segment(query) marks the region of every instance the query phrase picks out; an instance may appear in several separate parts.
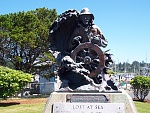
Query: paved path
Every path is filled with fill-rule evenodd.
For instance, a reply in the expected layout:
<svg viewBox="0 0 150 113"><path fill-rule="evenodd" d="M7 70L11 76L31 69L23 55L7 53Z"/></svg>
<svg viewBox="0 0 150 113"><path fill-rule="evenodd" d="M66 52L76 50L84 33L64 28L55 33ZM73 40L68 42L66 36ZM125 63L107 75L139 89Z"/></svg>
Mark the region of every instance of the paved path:
<svg viewBox="0 0 150 113"><path fill-rule="evenodd" d="M133 91L126 90L128 94L129 94L131 98L136 98L133 93ZM150 100L150 91L148 95L149 96L147 96L144 98Z"/></svg>
<svg viewBox="0 0 150 113"><path fill-rule="evenodd" d="M131 98L136 98L134 95L132 90L131 89L131 85L130 84L126 84L128 85L120 86L124 89L128 89L126 90L128 94L129 94ZM150 90L149 93L145 98L146 99L150 100Z"/></svg>

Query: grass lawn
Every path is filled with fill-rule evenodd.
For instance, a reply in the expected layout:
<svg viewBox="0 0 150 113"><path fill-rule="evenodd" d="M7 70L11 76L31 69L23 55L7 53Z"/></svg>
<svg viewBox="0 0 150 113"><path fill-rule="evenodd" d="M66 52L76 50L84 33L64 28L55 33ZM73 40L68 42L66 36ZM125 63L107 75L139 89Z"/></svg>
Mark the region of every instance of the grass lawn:
<svg viewBox="0 0 150 113"><path fill-rule="evenodd" d="M150 103L146 103L142 102L134 101L134 103L137 109L138 113L150 113Z"/></svg>
<svg viewBox="0 0 150 113"><path fill-rule="evenodd" d="M0 113L42 113L44 109L45 103L37 103L35 104L25 104L13 105L4 107L0 107Z"/></svg>
<svg viewBox="0 0 150 113"><path fill-rule="evenodd" d="M0 113L42 113L44 109L45 103L45 102L41 103L37 103L25 104L20 104L4 106L0 106ZM150 103L146 103L142 102L134 101L136 107L138 111L138 113L150 113Z"/></svg>

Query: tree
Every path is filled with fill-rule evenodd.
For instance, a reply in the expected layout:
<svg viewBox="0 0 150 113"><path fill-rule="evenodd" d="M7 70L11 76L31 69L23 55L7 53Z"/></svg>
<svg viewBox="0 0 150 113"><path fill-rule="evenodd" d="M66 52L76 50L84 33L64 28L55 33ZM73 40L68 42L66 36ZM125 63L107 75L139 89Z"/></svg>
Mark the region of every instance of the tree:
<svg viewBox="0 0 150 113"><path fill-rule="evenodd" d="M52 24L57 17L58 16L55 9L50 10L45 8L38 8L38 9L26 12L22 12L14 13L4 15L0 15L0 56L3 60L8 61L12 62L12 63L17 70L22 70L22 71L31 73L33 67L38 63L37 58L41 57L42 58L46 57L44 53L48 52L50 43L48 40L49 29ZM49 52L49 56L53 59L52 55ZM37 61L36 63L34 62Z"/></svg>
<svg viewBox="0 0 150 113"><path fill-rule="evenodd" d="M8 96L12 96L18 91L22 89L23 89L23 88L27 83L31 81L32 75L27 73L25 73L21 71L13 70L9 68L0 66L0 98L6 99Z"/></svg>
<svg viewBox="0 0 150 113"><path fill-rule="evenodd" d="M150 90L150 78L146 76L135 76L131 81L130 83L132 87L134 94L141 102L143 102L145 98L148 94Z"/></svg>
<svg viewBox="0 0 150 113"><path fill-rule="evenodd" d="M112 70L107 70L107 72L109 75L113 74L114 76L115 72Z"/></svg>

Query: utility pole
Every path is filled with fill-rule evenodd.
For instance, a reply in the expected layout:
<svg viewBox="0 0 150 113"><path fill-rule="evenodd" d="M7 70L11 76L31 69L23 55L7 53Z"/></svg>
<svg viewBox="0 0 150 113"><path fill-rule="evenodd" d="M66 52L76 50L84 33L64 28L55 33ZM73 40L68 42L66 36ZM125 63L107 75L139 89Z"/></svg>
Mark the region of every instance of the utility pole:
<svg viewBox="0 0 150 113"><path fill-rule="evenodd" d="M115 75L116 73L116 60L115 62Z"/></svg>
<svg viewBox="0 0 150 113"><path fill-rule="evenodd" d="M139 64L139 70L138 75L142 74L140 72L140 67L141 69L140 65L140 61Z"/></svg>
<svg viewBox="0 0 150 113"><path fill-rule="evenodd" d="M124 73L126 73L126 61L125 64L125 68Z"/></svg>
<svg viewBox="0 0 150 113"><path fill-rule="evenodd" d="M146 60L145 73L146 77L148 75L148 71L147 60L147 51L146 54Z"/></svg>

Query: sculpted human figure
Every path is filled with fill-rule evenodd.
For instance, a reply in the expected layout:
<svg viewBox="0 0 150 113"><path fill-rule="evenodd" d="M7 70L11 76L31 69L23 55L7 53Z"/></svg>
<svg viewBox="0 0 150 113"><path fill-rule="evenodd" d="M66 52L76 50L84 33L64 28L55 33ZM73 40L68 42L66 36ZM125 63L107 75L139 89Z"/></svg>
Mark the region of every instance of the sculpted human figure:
<svg viewBox="0 0 150 113"><path fill-rule="evenodd" d="M78 17L78 25L74 31L72 36L71 39L70 43L72 43L69 48L70 48L70 52L72 50L80 44L80 43L89 42L96 44L101 47L105 48L107 46L108 42L106 38L104 36L102 32L99 27L95 25L93 21L94 21L94 15L91 13L90 12L88 8L83 8L80 13ZM106 53L105 56L106 60L105 63L104 72L106 75L107 71L109 62L112 62L110 55L111 54ZM100 81L101 77L99 77L97 76ZM99 83L98 81L97 83Z"/></svg>
<svg viewBox="0 0 150 113"><path fill-rule="evenodd" d="M102 32L99 27L95 25L93 21L94 21L94 15L91 13L90 12L88 8L83 8L80 13L78 17L78 24L76 28L72 34L71 38L69 42L72 43L68 46L72 46L68 48L70 48L69 52L71 51L77 46L81 43L85 42L89 42L89 41L95 44L96 44L101 47L105 48L107 46L108 42L106 38L104 36ZM109 62L113 62L110 55L111 54L105 53L106 63L105 61L105 66L106 66L104 70L106 74L108 66Z"/></svg>
<svg viewBox="0 0 150 113"><path fill-rule="evenodd" d="M108 85L113 84L110 80L109 84L107 84L107 82L104 75L107 73L107 68L110 62L113 62L111 58L111 54L106 53L108 51L104 52L99 48L104 48L107 46L108 42L99 28L99 27L94 24L94 15L90 12L88 8L83 8L80 13L78 11L74 10L68 10L61 14L52 25L50 29L50 34L49 38L51 42L51 47L50 47L53 52L57 52L59 53L55 55L56 60L61 64L60 67L59 74L58 74L62 82L61 89L65 88L70 91L75 90L79 88L82 86L89 84L92 86L101 90L108 90L112 89L106 85ZM81 58L77 61L73 58L77 57ZM104 80L106 84L102 85L102 83ZM87 47L85 48L83 47L84 43ZM88 50L88 47L93 48L90 50Z"/></svg>
<svg viewBox="0 0 150 113"><path fill-rule="evenodd" d="M78 24L76 28L72 34L70 42L73 45L68 45L72 47L68 47L70 48L70 51L76 47L79 43L87 42L91 41L90 42L98 44L101 47L106 47L108 43L108 42L105 38L103 34L100 30L94 23L93 20L94 22L94 15L91 13L90 12L88 8L83 8L80 13L78 17Z"/></svg>

